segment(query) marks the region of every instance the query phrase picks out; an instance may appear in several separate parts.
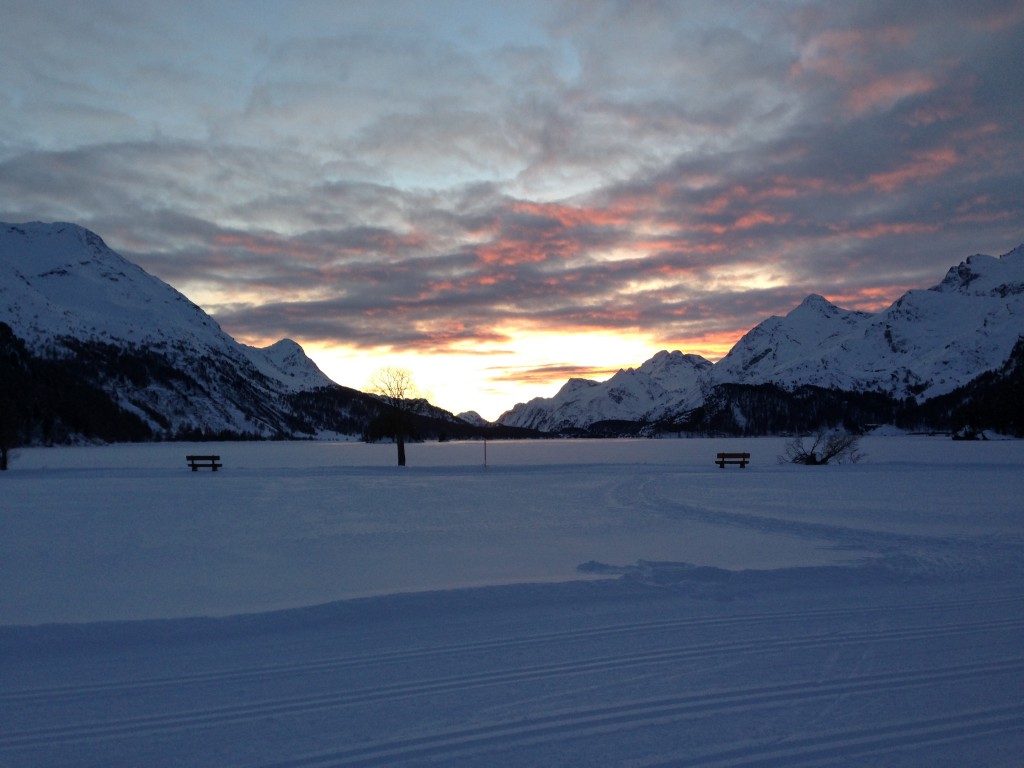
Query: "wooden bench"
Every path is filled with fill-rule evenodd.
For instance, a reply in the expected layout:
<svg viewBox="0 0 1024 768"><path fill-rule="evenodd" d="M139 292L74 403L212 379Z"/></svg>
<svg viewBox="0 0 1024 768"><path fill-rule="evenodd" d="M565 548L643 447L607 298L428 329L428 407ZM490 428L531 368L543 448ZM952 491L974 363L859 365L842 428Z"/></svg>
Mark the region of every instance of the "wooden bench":
<svg viewBox="0 0 1024 768"><path fill-rule="evenodd" d="M186 460L189 464L193 473L200 468L209 468L214 472L224 465L220 461L220 456L216 455L187 455Z"/></svg>
<svg viewBox="0 0 1024 768"><path fill-rule="evenodd" d="M716 462L719 468L723 468L728 464L738 464L742 469L749 463L750 457L750 453L735 453L719 452L717 456Z"/></svg>

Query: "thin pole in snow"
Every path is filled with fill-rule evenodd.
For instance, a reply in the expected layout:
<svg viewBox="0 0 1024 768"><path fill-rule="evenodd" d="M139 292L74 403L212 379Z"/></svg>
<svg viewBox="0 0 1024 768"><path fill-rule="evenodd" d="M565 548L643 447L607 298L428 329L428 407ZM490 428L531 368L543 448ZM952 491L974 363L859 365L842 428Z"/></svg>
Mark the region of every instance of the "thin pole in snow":
<svg viewBox="0 0 1024 768"><path fill-rule="evenodd" d="M487 441L485 438L483 442L484 458L484 467L486 468L488 464L487 457Z"/></svg>

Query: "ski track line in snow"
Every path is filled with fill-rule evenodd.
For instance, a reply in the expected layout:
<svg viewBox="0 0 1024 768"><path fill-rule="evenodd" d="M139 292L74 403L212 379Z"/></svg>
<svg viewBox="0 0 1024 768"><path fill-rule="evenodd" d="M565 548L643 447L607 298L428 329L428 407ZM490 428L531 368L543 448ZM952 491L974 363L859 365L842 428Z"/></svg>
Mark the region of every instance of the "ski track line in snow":
<svg viewBox="0 0 1024 768"><path fill-rule="evenodd" d="M883 673L822 681L808 681L632 702L612 706L578 709L508 722L495 723L372 744L265 764L262 768L329 768L333 766L371 766L418 759L440 760L553 741L670 723L683 719L743 711L820 698L901 691L909 688L1024 670L1024 659L954 666L909 673ZM776 750L783 753L814 749L807 759L815 759L830 752L847 755L848 742L867 744L874 750L892 743L905 744L906 738L920 732L929 737L949 737L953 724L969 723L974 727L959 736L963 738L977 734L979 728L1004 730L1024 723L1024 703L974 712L975 722L970 714L899 723L797 741ZM696 762L673 762L665 764L704 766L749 765L734 759L754 757L759 763L766 754L766 745L760 744L709 756Z"/></svg>
<svg viewBox="0 0 1024 768"><path fill-rule="evenodd" d="M895 751L905 751L966 740L999 733L1018 731L1024 726L1024 704L1014 704L939 717L904 721L873 728L826 732L813 737L791 739L782 743L754 744L692 759L683 756L666 762L646 763L647 768L794 768L800 766L821 766L825 760L847 759L878 754L890 755Z"/></svg>
<svg viewBox="0 0 1024 768"><path fill-rule="evenodd" d="M622 485L616 488L621 503L635 504L639 499L650 511L661 512L668 510L690 520L712 525L737 527L763 533L788 535L806 538L829 540L847 546L854 546L878 551L886 547L927 544L936 545L943 549L951 546L976 543L977 538L967 538L905 533L864 528L853 528L832 524L798 520L740 512L709 509L693 505L665 495L659 487L663 479L658 476L648 476L635 485ZM995 540L1018 549L1024 542L1021 537L996 536L981 537Z"/></svg>
<svg viewBox="0 0 1024 768"><path fill-rule="evenodd" d="M942 601L884 606L868 606L851 609L820 609L756 613L733 616L690 618L610 625L599 627L550 632L469 643L449 644L431 648L324 658L312 661L270 664L231 670L68 686L39 687L0 693L0 702L13 704L36 699L52 700L58 698L66 700L117 691L126 692L180 685L267 679L420 660L475 652L494 651L548 644L554 641L571 642L623 635L715 627L756 626L784 621L829 618L857 618L876 613L905 615L941 609L945 612L958 609L1024 603L1024 596L1003 596L951 602Z"/></svg>
<svg viewBox="0 0 1024 768"><path fill-rule="evenodd" d="M1015 631L1024 628L1024 619L969 623L954 623L885 630L866 630L857 632L812 634L804 637L709 643L690 647L557 663L419 681L387 684L372 688L277 699L259 702L73 725L64 725L0 734L0 751L60 741L141 736L157 732L214 726L276 716L301 714L324 709L518 683L617 670L646 665L696 661L721 655L754 655L827 646L836 647L867 643L900 642L995 630ZM1000 668L1019 665L1020 661L993 663ZM970 669L983 671L993 665L969 665ZM965 667L954 667L959 677ZM929 670L916 675L932 675Z"/></svg>

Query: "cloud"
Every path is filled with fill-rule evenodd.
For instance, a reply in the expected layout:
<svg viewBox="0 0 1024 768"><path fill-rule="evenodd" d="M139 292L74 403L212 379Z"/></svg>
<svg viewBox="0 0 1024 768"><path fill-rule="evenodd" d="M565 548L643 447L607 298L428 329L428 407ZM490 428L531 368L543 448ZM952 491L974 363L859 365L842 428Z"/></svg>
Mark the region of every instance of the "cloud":
<svg viewBox="0 0 1024 768"><path fill-rule="evenodd" d="M554 363L541 366L525 368L506 368L494 369L489 381L496 382L510 382L521 384L541 383L546 384L552 381L561 381L571 378L581 378L595 380L604 379L616 373L620 368L614 368L583 366L565 363Z"/></svg>
<svg viewBox="0 0 1024 768"><path fill-rule="evenodd" d="M1024 17L1018 3L948 4L806 3L792 9L741 3L621 3L525 3L512 9L453 2L432 15L419 3L348 6L345 15L332 3L241 13L242 6L185 3L173 14L162 4L96 3L92 13L42 1L17 5L0 38L0 219L69 219L97 229L110 244L212 310L228 332L251 341L287 337L363 348L495 355L521 333L635 333L687 351L719 352L767 314L784 314L812 291L854 308L877 308L906 289L936 283L950 264L974 251L1004 252L1024 240L1024 206L1019 191L1024 169L1024 87L1019 78ZM97 34L74 44L79 22ZM31 56L28 42L55 57Z"/></svg>

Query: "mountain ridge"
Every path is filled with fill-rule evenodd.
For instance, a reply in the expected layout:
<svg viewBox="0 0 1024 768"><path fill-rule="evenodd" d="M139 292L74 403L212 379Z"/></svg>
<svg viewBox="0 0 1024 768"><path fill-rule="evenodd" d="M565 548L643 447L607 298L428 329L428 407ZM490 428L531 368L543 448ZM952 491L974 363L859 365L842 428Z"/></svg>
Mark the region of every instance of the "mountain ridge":
<svg viewBox="0 0 1024 768"><path fill-rule="evenodd" d="M215 320L177 290L149 274L108 247L99 235L73 223L30 222L16 225L0 225L0 277L5 272L28 289L14 293L11 279L0 281L0 321L8 323L33 349L60 337L90 338L105 342L147 345L152 348L182 351L185 346L208 347L235 359L239 352L265 375L289 387L327 386L334 383L302 353L295 354L296 343L283 340L263 349L241 345L223 331Z"/></svg>
<svg viewBox="0 0 1024 768"><path fill-rule="evenodd" d="M710 392L725 385L776 386L789 393L803 387L883 394L895 400L911 398L918 403L953 392L987 371L998 369L1010 356L1024 332L1024 244L999 257L975 253L947 271L941 282L930 288L909 290L885 309L875 313L843 309L818 294L810 294L784 316L770 316L749 330L719 362L698 366L695 378L677 379L673 387L662 386L657 397L634 400L632 408L620 407L613 418L638 423L668 422L704 406ZM610 417L607 401L615 401L620 372L606 381L577 380L568 382L553 396L518 404L500 416L497 423L512 425L541 425L560 430L583 430ZM640 379L662 359L683 353L661 351L632 372Z"/></svg>

